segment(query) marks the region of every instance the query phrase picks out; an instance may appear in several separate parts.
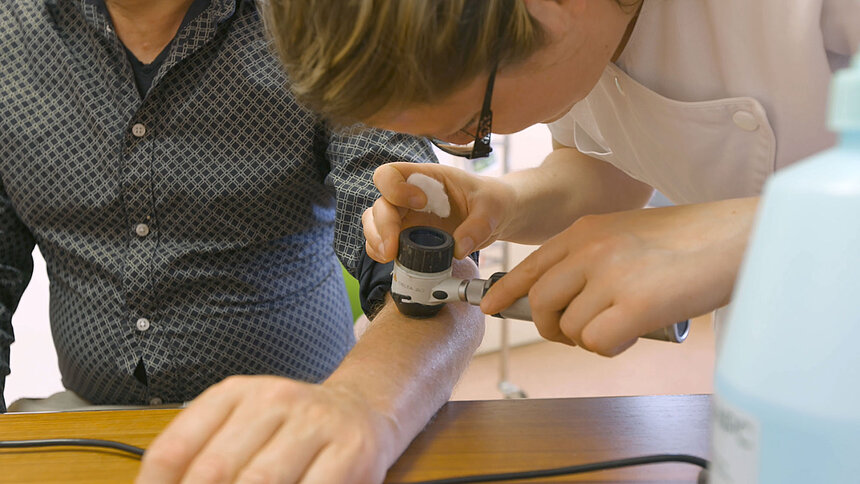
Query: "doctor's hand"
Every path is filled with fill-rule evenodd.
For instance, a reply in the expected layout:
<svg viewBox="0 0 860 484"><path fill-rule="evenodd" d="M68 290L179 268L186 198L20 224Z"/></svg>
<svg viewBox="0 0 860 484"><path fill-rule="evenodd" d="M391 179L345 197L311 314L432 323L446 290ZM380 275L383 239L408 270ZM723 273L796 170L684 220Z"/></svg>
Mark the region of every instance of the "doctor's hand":
<svg viewBox="0 0 860 484"><path fill-rule="evenodd" d="M145 453L137 480L138 484L252 482L307 483L381 482L396 457L393 445L395 426L392 420L370 408L367 403L352 392L335 386L315 385L273 376L234 376L226 379L208 389L183 410L156 439Z"/></svg>
<svg viewBox="0 0 860 484"><path fill-rule="evenodd" d="M374 181L382 196L364 212L362 219L368 256L380 262L387 262L396 258L399 233L405 228L417 225L428 225L438 227L452 234L455 241L455 257L462 259L472 252L487 246L500 237L514 215L516 205L514 191L508 184L496 178L474 175L453 167L434 164L392 163L378 167L374 174ZM425 193L416 186L406 183L406 179L413 173L422 173L443 183L451 206L451 215L443 219L433 214L413 211L425 207L427 200Z"/></svg>
<svg viewBox="0 0 860 484"><path fill-rule="evenodd" d="M686 319L704 314L728 303L749 235L758 198L747 198L692 205L630 211L583 217L546 243L493 285L481 303L481 310L487 314L495 314L512 304L518 298L528 294L535 324L544 338L582 347L606 356L614 356L631 346L639 336Z"/></svg>

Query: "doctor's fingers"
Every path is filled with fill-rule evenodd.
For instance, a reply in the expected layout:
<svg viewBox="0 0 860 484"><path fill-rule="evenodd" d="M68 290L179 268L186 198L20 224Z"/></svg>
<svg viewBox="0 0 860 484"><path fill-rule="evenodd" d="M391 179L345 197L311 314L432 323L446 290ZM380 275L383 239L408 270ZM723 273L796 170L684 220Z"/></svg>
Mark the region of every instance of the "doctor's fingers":
<svg viewBox="0 0 860 484"><path fill-rule="evenodd" d="M637 341L639 336L645 334L653 329L658 329L660 325L655 325L633 311L627 306L616 304L607 308L592 319L582 331L582 338L592 351L605 356L614 356L629 348Z"/></svg>
<svg viewBox="0 0 860 484"><path fill-rule="evenodd" d="M552 267L565 258L567 251L565 245L547 243L533 252L491 287L481 302L481 310L486 314L495 314L508 307L521 297L530 294L533 285ZM563 309L560 306L557 310Z"/></svg>
<svg viewBox="0 0 860 484"><path fill-rule="evenodd" d="M560 331L567 337L586 350L593 351L592 342L583 338L583 329L599 314L607 308L611 306L612 302L608 295L597 288L587 283L582 291L572 298L562 311L559 322Z"/></svg>
<svg viewBox="0 0 860 484"><path fill-rule="evenodd" d="M396 207L383 198L380 198L362 214L362 221L364 233L368 246L373 248L374 254L368 253L374 259L383 262L391 261L397 254L398 238L403 225L402 220L404 215L409 210L402 208Z"/></svg>
<svg viewBox="0 0 860 484"><path fill-rule="evenodd" d="M495 232L498 225L498 219L493 212L493 207L489 206L476 206L457 227L452 234L455 241L455 257L461 259L473 252L488 246L495 240Z"/></svg>
<svg viewBox="0 0 860 484"><path fill-rule="evenodd" d="M581 345L578 331L572 331L563 325L563 314L568 310L569 306L577 301L586 283L584 275L576 266L571 267L563 261L548 269L534 284L529 291L529 302L533 320L540 334L546 339L573 345Z"/></svg>
<svg viewBox="0 0 860 484"><path fill-rule="evenodd" d="M379 262L386 262L382 258L381 244L382 240L374 224L372 211L372 207L365 209L361 218L363 234L365 238L366 253L373 259Z"/></svg>
<svg viewBox="0 0 860 484"><path fill-rule="evenodd" d="M587 279L580 266L568 258L560 261L546 270L534 283L528 291L530 305L533 311L547 312L551 311L564 312L569 306L587 286Z"/></svg>
<svg viewBox="0 0 860 484"><path fill-rule="evenodd" d="M538 311L532 310L532 319L541 337L547 340L564 344L571 346L577 346L576 342L567 337L562 331L560 325L560 319L562 315L562 311Z"/></svg>
<svg viewBox="0 0 860 484"><path fill-rule="evenodd" d="M416 209L423 209L427 203L427 196L421 188L406 182L409 175L418 172L433 176L428 172L439 165L397 162L383 165L376 169L373 176L374 183L385 200L395 206Z"/></svg>

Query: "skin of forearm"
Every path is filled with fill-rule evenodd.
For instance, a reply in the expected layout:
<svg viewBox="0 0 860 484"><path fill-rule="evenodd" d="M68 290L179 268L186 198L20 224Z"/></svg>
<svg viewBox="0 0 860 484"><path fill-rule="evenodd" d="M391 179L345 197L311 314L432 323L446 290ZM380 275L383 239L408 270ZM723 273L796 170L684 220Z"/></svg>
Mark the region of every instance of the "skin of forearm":
<svg viewBox="0 0 860 484"><path fill-rule="evenodd" d="M424 319L412 319L400 314L389 295L385 304L352 350L324 385L342 387L361 394L370 406L389 418L395 430L395 459L442 405L449 399L453 388L481 341L484 331L484 316L477 307L461 303L448 303L435 317ZM471 259L453 260L454 276L461 278L479 278L477 267Z"/></svg>
<svg viewBox="0 0 860 484"><path fill-rule="evenodd" d="M651 187L630 177L608 163L585 155L573 148L556 145L556 149L550 153L541 165L535 168L510 173L502 178L516 192L516 212L500 238L504 240L527 244L540 244L568 227L579 218L585 215L604 213L641 208L646 204L653 191Z"/></svg>

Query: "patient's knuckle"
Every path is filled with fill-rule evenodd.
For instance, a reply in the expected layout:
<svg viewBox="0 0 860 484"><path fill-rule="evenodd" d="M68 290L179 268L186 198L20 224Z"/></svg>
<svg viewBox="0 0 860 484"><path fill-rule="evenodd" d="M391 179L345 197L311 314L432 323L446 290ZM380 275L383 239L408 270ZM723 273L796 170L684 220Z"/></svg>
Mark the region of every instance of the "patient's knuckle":
<svg viewBox="0 0 860 484"><path fill-rule="evenodd" d="M213 453L208 453L199 457L195 462L192 469L188 473L195 477L195 482L212 482L216 483L229 482L232 476L232 471L230 462L226 456Z"/></svg>
<svg viewBox="0 0 860 484"><path fill-rule="evenodd" d="M179 439L171 439L173 440L162 441L156 446L146 451L143 457L143 462L145 465L170 471L181 469L191 457L191 450L185 442Z"/></svg>
<svg viewBox="0 0 860 484"><path fill-rule="evenodd" d="M273 470L262 467L252 467L244 470L240 476L240 482L251 484L274 484L279 482L277 475Z"/></svg>

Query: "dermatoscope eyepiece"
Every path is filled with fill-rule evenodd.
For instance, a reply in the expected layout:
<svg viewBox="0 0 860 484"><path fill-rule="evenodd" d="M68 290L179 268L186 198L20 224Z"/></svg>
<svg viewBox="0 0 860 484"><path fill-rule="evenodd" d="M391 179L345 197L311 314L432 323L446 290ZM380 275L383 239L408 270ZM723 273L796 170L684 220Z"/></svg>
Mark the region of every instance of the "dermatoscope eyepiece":
<svg viewBox="0 0 860 484"><path fill-rule="evenodd" d="M450 277L454 251L454 241L452 236L446 232L432 227L416 226L402 230L399 236L399 245L392 282L392 296L400 312L405 315L413 317L429 317L438 313L445 303L426 304L431 297L431 289L442 281Z"/></svg>

